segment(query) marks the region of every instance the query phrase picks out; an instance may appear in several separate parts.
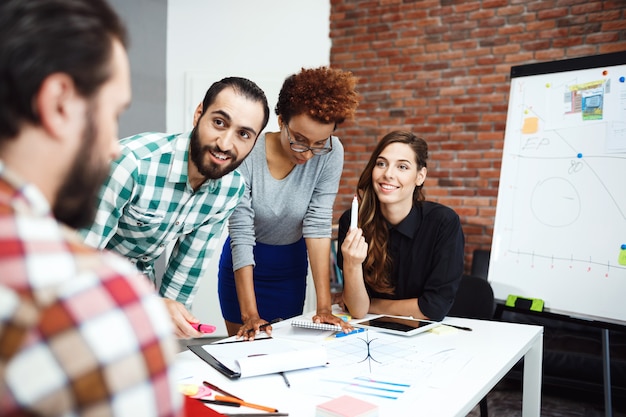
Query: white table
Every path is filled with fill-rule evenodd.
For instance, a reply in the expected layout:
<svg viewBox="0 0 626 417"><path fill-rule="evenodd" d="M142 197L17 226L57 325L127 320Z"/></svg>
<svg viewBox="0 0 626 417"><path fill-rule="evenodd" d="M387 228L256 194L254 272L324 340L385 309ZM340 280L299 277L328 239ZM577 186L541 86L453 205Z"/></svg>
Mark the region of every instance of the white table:
<svg viewBox="0 0 626 417"><path fill-rule="evenodd" d="M277 374L230 380L215 370L190 351L178 353L176 373L180 383L201 383L205 379L249 402L270 406L296 417L315 417L315 406L332 398L347 394L379 405L380 417L411 415L436 416L466 416L520 359L524 357L523 390L523 417L540 416L543 336L543 328L539 326L456 318L446 318L444 322L469 327L474 331L459 330L437 334L427 332L411 337L394 336L368 331L367 340L378 339L372 343L372 357L381 360L384 364L359 359L354 365L332 365L339 363L333 359L335 349L328 349L331 366L286 372L292 387L287 387L281 376ZM351 378L368 373L368 364L374 365L371 378L384 379L399 378L405 381L407 377L414 379L399 397L393 400L352 392ZM343 339L363 347L356 356L366 358L367 349L363 333L348 336L329 342L328 333L321 335L316 331L297 329L298 332L310 332L300 340L309 340L319 343L335 343ZM301 335L285 321L274 325L273 338L289 338ZM377 346L385 344L403 349L409 347L414 351L390 361ZM214 406L219 412L256 412L251 409ZM414 371L415 357L419 363L427 363L426 368ZM362 341L348 340L358 336ZM424 355L427 359L421 360L418 355Z"/></svg>

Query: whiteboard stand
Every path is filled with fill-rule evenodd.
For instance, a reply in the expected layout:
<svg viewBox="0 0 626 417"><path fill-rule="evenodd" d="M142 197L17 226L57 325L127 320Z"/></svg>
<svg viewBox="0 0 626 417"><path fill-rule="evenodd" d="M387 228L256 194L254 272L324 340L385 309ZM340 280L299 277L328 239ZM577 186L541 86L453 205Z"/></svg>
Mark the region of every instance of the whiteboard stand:
<svg viewBox="0 0 626 417"><path fill-rule="evenodd" d="M626 170L626 51L545 62L535 62L511 67L511 83L488 276L496 301L508 299L509 294L546 301L544 312L551 315L592 320L591 325L602 329L605 412L607 416L612 416L610 361L608 332L614 323L623 329L626 324L626 312L620 298L626 289L626 244L621 226L626 218L626 198L621 177L614 174Z"/></svg>
<svg viewBox="0 0 626 417"><path fill-rule="evenodd" d="M494 315L494 319L501 320L502 316L504 310L524 314L541 317L542 316L551 319L580 324L595 327L600 329L601 333L603 369L603 385L604 397L605 417L613 417L612 395L611 368L610 352L609 333L611 327L619 331L623 331L623 326L610 323L595 321L591 321L548 311L538 312L511 307L505 305L503 300L496 300L496 307Z"/></svg>
<svg viewBox="0 0 626 417"><path fill-rule="evenodd" d="M605 417L613 417L612 408L612 387L611 383L610 362L609 335L609 330L603 327L602 332L603 363L604 387L605 413Z"/></svg>

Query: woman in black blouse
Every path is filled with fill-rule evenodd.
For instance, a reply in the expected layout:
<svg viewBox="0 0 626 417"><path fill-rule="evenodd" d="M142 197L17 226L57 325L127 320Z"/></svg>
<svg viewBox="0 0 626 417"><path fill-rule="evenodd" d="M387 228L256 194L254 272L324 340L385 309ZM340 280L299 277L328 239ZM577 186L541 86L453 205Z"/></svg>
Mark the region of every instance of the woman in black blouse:
<svg viewBox="0 0 626 417"><path fill-rule="evenodd" d="M463 271L464 249L464 237L458 215L452 209L434 202L426 201L422 189L427 173L426 161L428 157L427 143L410 132L395 131L386 135L378 144L359 179L357 191L360 202L357 228L349 230L351 213L348 209L341 217L339 223L339 244L338 263L343 272L344 279L343 304L354 318L363 317L366 313L398 315L439 321L447 314L453 302Z"/></svg>

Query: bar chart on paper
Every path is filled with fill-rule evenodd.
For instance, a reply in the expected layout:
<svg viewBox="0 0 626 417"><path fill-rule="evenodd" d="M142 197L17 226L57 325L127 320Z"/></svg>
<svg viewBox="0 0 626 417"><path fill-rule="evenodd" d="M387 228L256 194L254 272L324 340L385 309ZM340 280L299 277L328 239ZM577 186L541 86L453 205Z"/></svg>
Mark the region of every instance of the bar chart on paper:
<svg viewBox="0 0 626 417"><path fill-rule="evenodd" d="M454 376L472 359L472 354L461 347L452 347L448 345L430 344L428 348L414 341L417 339L404 340L400 337L368 331L325 343L329 362L321 377L324 386L331 386L335 390L388 401L401 399L410 391L415 396L415 389L426 382L431 386L444 386L455 380ZM347 379L345 375L352 375Z"/></svg>

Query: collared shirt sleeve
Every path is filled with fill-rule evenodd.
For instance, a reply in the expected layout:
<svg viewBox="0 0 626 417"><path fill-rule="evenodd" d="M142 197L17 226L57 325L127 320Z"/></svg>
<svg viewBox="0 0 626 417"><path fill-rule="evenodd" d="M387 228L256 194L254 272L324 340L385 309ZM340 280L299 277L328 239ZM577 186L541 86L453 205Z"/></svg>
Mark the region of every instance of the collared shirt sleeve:
<svg viewBox="0 0 626 417"><path fill-rule="evenodd" d="M464 257L464 236L458 215L451 209L442 206L440 210L445 210L445 214L426 221L438 221L438 226L431 229L431 239L432 250L429 255L429 259L422 259L429 266L423 270L424 278L423 292L418 298L418 305L423 314L435 321L442 320L448 313L452 305L463 273Z"/></svg>
<svg viewBox="0 0 626 417"><path fill-rule="evenodd" d="M99 249L104 249L116 233L118 229L119 221L127 204L132 199L136 189L137 180L137 171L138 163L133 153L123 146L121 157L111 164L110 174L100 190L98 198L99 203L94 221L90 227L81 230L80 233L84 238L86 244Z"/></svg>

